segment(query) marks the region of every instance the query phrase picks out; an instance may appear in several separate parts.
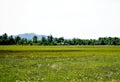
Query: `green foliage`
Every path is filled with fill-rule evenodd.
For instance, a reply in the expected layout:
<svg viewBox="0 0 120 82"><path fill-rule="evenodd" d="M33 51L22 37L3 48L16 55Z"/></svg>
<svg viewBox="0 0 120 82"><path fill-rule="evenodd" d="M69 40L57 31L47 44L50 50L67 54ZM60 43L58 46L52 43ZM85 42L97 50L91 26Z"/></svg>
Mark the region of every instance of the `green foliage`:
<svg viewBox="0 0 120 82"><path fill-rule="evenodd" d="M18 36L17 36L13 38L13 36L8 36L6 33L1 36L0 37L0 45L13 45L17 44L22 45L120 45L120 38L116 37L101 37L98 39L81 39L77 38L69 39L64 39L64 37L60 37L58 38L54 37L51 35L47 36L47 38L43 36L40 41L39 39L38 41L38 37L36 36L33 37L33 40L28 40L24 38L22 38Z"/></svg>
<svg viewBox="0 0 120 82"><path fill-rule="evenodd" d="M33 39L33 43L37 43L37 36L34 36Z"/></svg>
<svg viewBox="0 0 120 82"><path fill-rule="evenodd" d="M8 38L8 44L12 44L10 45L15 44L15 41L12 35L9 37Z"/></svg>
<svg viewBox="0 0 120 82"><path fill-rule="evenodd" d="M52 45L53 40L53 36L51 35L49 36L47 36L47 41L48 45Z"/></svg>
<svg viewBox="0 0 120 82"><path fill-rule="evenodd" d="M16 35L15 39L14 39L16 44L19 44L19 42L21 39L21 37L17 36Z"/></svg>
<svg viewBox="0 0 120 82"><path fill-rule="evenodd" d="M8 36L5 32L0 38L0 44L2 44L7 45L8 43Z"/></svg>

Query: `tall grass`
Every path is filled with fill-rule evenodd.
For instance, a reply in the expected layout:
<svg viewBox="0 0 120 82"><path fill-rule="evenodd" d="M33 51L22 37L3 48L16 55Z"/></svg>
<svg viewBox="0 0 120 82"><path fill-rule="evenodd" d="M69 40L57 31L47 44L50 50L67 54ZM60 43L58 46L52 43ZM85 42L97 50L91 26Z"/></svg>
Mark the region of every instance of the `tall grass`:
<svg viewBox="0 0 120 82"><path fill-rule="evenodd" d="M0 81L3 82L119 82L120 80L120 46L0 46Z"/></svg>

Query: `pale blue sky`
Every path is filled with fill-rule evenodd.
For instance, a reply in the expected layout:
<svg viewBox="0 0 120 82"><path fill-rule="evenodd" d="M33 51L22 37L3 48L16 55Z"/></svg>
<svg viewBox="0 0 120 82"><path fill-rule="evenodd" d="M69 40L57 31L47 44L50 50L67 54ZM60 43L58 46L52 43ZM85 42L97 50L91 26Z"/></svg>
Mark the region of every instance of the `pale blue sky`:
<svg viewBox="0 0 120 82"><path fill-rule="evenodd" d="M7 33L10 35L12 34L13 35L23 33L29 33L33 32L37 34L42 34L47 35L51 34L56 37L64 36L66 38L71 38L75 37L82 38L96 38L106 36L115 36L120 37L120 0L0 0L0 34Z"/></svg>

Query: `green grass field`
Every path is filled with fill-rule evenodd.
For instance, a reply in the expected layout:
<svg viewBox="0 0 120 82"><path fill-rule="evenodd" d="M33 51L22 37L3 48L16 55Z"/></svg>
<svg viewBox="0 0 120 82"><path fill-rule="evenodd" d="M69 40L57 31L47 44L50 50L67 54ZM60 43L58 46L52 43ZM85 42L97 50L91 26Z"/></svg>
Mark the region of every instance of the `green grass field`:
<svg viewBox="0 0 120 82"><path fill-rule="evenodd" d="M120 46L0 46L0 82L120 82Z"/></svg>

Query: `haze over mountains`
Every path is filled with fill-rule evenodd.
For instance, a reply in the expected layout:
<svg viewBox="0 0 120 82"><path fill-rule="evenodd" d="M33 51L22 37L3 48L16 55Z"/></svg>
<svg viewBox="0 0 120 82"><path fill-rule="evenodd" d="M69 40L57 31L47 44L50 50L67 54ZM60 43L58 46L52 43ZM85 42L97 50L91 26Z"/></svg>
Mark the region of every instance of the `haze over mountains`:
<svg viewBox="0 0 120 82"><path fill-rule="evenodd" d="M44 36L45 37L47 37L47 35L40 35L33 33L22 33L24 34L19 34L14 36L20 36L22 38L26 38L28 40L32 40L33 38L33 36L37 36L38 40L42 40L40 39Z"/></svg>

